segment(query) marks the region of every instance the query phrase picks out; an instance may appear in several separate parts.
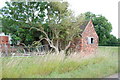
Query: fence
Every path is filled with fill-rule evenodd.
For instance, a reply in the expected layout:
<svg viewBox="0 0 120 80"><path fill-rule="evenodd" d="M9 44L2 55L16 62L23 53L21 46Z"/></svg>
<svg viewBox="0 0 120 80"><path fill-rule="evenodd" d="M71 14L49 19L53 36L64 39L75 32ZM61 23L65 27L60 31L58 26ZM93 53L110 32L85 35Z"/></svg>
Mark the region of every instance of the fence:
<svg viewBox="0 0 120 80"><path fill-rule="evenodd" d="M35 47L29 46L24 47L26 46L15 46L15 45L8 47L5 46L7 45L0 45L1 46L2 46L0 49L0 56L24 56L37 55L42 55L47 54L45 53L49 51L49 46L47 45L43 45Z"/></svg>

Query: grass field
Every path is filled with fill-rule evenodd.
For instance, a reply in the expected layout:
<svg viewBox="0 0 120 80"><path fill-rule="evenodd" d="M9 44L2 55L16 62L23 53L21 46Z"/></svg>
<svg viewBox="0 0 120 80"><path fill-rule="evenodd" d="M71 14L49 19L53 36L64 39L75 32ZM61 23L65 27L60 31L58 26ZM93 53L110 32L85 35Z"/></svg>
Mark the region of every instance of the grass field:
<svg viewBox="0 0 120 80"><path fill-rule="evenodd" d="M44 56L28 57L8 57L2 58L2 77L5 78L102 78L118 72L118 48L116 47L99 47L99 48L96 54L83 57L79 54L74 54L70 56L65 59L64 58L64 54L49 54Z"/></svg>

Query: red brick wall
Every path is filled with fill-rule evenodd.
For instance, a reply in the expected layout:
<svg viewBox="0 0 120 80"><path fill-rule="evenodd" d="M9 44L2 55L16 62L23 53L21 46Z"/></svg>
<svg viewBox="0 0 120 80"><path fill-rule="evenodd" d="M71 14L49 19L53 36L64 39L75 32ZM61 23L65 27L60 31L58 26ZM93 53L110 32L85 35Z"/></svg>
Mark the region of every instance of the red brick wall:
<svg viewBox="0 0 120 80"><path fill-rule="evenodd" d="M96 49L98 46L98 37L96 32L92 23L92 21L90 21L86 27L83 33L82 34L82 44L81 45L82 49L80 50L84 51L88 51L86 52L90 53L95 50L96 50ZM93 41L94 39L93 44L88 44L88 37L93 37Z"/></svg>
<svg viewBox="0 0 120 80"><path fill-rule="evenodd" d="M8 36L0 36L0 44L8 44L8 38L9 40Z"/></svg>
<svg viewBox="0 0 120 80"><path fill-rule="evenodd" d="M7 36L0 36L0 47L1 49L5 48L5 44L6 46L7 47L9 48L10 46L9 41L9 37Z"/></svg>

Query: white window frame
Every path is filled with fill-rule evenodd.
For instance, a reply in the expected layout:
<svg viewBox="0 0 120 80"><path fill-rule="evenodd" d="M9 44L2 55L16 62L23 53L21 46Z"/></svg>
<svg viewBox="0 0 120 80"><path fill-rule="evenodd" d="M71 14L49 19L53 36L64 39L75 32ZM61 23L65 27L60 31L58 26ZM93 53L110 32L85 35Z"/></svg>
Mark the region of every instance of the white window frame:
<svg viewBox="0 0 120 80"><path fill-rule="evenodd" d="M94 38L92 37L88 37L87 40L88 44L94 44ZM93 38L93 43L92 41Z"/></svg>

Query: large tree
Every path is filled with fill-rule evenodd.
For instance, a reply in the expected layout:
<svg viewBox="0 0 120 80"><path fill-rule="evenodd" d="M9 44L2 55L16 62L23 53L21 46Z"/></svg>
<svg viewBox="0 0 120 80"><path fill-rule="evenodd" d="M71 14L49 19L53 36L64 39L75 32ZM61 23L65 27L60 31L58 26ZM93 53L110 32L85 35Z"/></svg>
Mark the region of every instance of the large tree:
<svg viewBox="0 0 120 80"><path fill-rule="evenodd" d="M46 40L50 46L51 47L55 50L56 53L58 53L64 49L65 53L67 51L70 46L71 42L75 37L79 37L80 28L79 27L84 19L85 18L81 15L75 18L71 10L68 9L68 5L69 6L67 2L59 1L61 2L26 2L28 3L22 2L7 2L5 7L1 9L3 25L4 27L4 32L8 33L12 33L13 39L17 41L18 40L19 40L23 43L27 44L31 44L32 42L37 40L39 42ZM63 48L61 47L62 43L64 43L65 47ZM61 42L62 41L64 42Z"/></svg>
<svg viewBox="0 0 120 80"><path fill-rule="evenodd" d="M31 25L34 24L38 23L38 22L42 24L44 22L46 15L45 11L46 11L47 6L48 8L48 2L6 2L6 6L4 7L0 10L2 19L3 28L3 32L7 33L5 34L11 33L12 35L13 41L16 45L16 41L20 41L21 43L30 44L35 40L37 40L39 36L39 32L34 31L36 30L29 31L30 28L34 26Z"/></svg>
<svg viewBox="0 0 120 80"><path fill-rule="evenodd" d="M51 2L50 5L52 8L49 8L48 9L48 13L46 13L51 15L46 16L49 18L46 19L46 23L49 28L46 29L50 29L46 31L50 31L48 32L50 33L46 32L45 27L40 24L37 25L39 26L33 27L30 29L35 29L43 33L44 35L45 36L40 36L40 41L44 39L45 40L47 41L50 46L50 47L54 48L55 52L58 53L61 51L64 51L66 53L67 50L69 49L70 45L74 38L79 37L80 27L79 27L82 23L84 21L84 17L81 15L77 17L74 17L74 16L71 10L68 9L68 3L64 2ZM54 13L55 14L51 14L51 10L52 9L53 9ZM64 48L62 48L63 46L64 44Z"/></svg>

